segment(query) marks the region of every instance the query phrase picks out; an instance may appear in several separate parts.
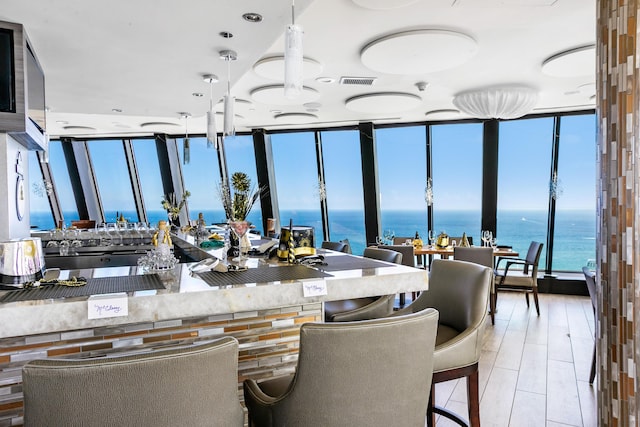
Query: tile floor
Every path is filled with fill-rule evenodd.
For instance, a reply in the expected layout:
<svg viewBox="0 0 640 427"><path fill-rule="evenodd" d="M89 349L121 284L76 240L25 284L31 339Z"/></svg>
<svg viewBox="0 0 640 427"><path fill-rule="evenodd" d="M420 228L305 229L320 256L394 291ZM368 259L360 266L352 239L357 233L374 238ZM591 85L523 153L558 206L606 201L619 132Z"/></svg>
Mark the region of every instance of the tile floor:
<svg viewBox="0 0 640 427"><path fill-rule="evenodd" d="M540 294L540 306L541 316L537 317L533 302L529 310L522 293L500 292L495 323L493 327L488 317L485 339L480 364L480 371L481 423L483 427L498 426L596 426L596 386L588 383L594 340L594 319L589 297ZM455 380L436 385L436 405L447 407L466 418L466 380ZM457 425L448 420L438 419L437 427Z"/></svg>

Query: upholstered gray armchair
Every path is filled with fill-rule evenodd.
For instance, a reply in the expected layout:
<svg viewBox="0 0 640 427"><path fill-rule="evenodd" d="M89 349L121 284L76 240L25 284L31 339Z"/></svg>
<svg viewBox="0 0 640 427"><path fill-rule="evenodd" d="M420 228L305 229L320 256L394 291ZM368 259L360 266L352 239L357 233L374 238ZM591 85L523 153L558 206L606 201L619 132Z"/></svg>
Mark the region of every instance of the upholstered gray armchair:
<svg viewBox="0 0 640 427"><path fill-rule="evenodd" d="M308 323L301 326L299 359L295 375L259 382L249 379L244 382L245 404L249 413L249 425L253 427L274 426L335 427L348 426L387 427L391 426L424 427L429 395L420 391L431 388L433 355L438 315L437 310L427 309L407 316L341 323Z"/></svg>
<svg viewBox="0 0 640 427"><path fill-rule="evenodd" d="M466 261L478 264L491 268L493 268L494 263L493 248L491 247L454 247L454 260ZM492 324L495 324L495 281L492 280L489 312L491 317Z"/></svg>
<svg viewBox="0 0 640 427"><path fill-rule="evenodd" d="M324 303L325 322L338 322L373 319L388 316L392 314L395 294L389 295L358 298L345 300L329 301ZM398 264L402 264L402 254L391 250L368 247L364 249L363 257L385 261Z"/></svg>
<svg viewBox="0 0 640 427"><path fill-rule="evenodd" d="M434 259L431 269L428 291L422 292L415 302L394 315L402 315L413 312L419 312L431 306L440 312L434 358L434 367L433 384L465 376L467 380L468 408L470 425L480 427L479 405L478 364L481 351L484 327L488 309L492 279L492 269L477 264L464 261ZM433 421L433 413L438 413L465 425L464 421L459 416L444 409L432 406L428 420L430 426ZM431 402L435 403L435 387L431 387Z"/></svg>
<svg viewBox="0 0 640 427"><path fill-rule="evenodd" d="M243 426L244 414L237 395L238 387L237 369L238 357L238 344L235 338L227 337L211 343L169 350L164 350L136 355L75 360L65 359L45 359L28 362L23 368L24 412L24 426L64 426L101 427L106 425L121 426L149 427L185 425L194 426Z"/></svg>

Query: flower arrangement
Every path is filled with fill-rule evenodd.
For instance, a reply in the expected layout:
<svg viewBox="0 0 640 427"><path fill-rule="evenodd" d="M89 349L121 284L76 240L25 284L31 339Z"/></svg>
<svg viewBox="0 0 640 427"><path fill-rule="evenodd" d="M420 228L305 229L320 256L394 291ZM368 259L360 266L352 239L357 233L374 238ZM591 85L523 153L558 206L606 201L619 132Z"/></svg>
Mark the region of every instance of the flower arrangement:
<svg viewBox="0 0 640 427"><path fill-rule="evenodd" d="M252 185L251 180L248 175L242 172L235 172L231 177L231 187L233 190L233 194L231 193L228 182L222 182L218 187L218 192L224 208L227 218L233 221L245 221L253 206L259 197L262 189Z"/></svg>
<svg viewBox="0 0 640 427"><path fill-rule="evenodd" d="M180 202L178 202L174 193L170 193L164 196L162 202L162 206L167 212L171 219L173 220L177 219L189 196L191 195L189 191L185 191L182 195Z"/></svg>

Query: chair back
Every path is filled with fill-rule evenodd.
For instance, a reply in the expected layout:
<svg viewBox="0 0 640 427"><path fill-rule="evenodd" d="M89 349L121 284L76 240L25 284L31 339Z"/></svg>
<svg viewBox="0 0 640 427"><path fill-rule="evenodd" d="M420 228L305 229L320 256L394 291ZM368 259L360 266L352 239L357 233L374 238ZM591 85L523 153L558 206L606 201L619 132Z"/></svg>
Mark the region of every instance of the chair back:
<svg viewBox="0 0 640 427"><path fill-rule="evenodd" d="M527 252L525 259L529 264L536 265L538 264L541 253L542 247L543 247L543 243L532 241Z"/></svg>
<svg viewBox="0 0 640 427"><path fill-rule="evenodd" d="M339 323L309 323L302 325L300 332L300 348L297 370L291 385L280 401L271 403L265 408L248 408L252 417L263 420L270 419L272 426L296 426L315 427L338 426L413 426L424 425L433 371L433 358L438 318L437 310L429 309L417 313L390 318ZM244 399L250 405L250 399Z"/></svg>
<svg viewBox="0 0 640 427"><path fill-rule="evenodd" d="M323 241L321 245L322 249L327 249L339 252L343 252L346 253L348 249L348 245L342 242Z"/></svg>
<svg viewBox="0 0 640 427"><path fill-rule="evenodd" d="M62 359L47 359L30 361L23 368L24 426L82 426L127 425L139 427L149 426L192 425L243 426L244 414L237 395L238 385L237 369L238 357L238 343L235 338L227 337L207 344L135 355L76 360Z"/></svg>
<svg viewBox="0 0 640 427"><path fill-rule="evenodd" d="M402 253L397 252L393 250L377 248L368 247L364 249L363 257L368 258L375 259L392 263L398 264L402 264L402 260L403 256Z"/></svg>
<svg viewBox="0 0 640 427"><path fill-rule="evenodd" d="M493 267L493 248L489 247L454 247L454 260L457 260L471 262L482 265L488 267Z"/></svg>
<svg viewBox="0 0 640 427"><path fill-rule="evenodd" d="M440 323L454 329L459 332L481 327L487 314L492 280L492 270L487 267L464 261L434 259L432 265L429 278L429 290L423 293L406 309L414 312L423 310L428 307L434 308L440 312Z"/></svg>
<svg viewBox="0 0 640 427"><path fill-rule="evenodd" d="M594 310L596 310L596 306L597 292L596 287L595 272L591 271L588 267L584 266L582 269L585 279L587 285L588 291L592 304Z"/></svg>
<svg viewBox="0 0 640 427"><path fill-rule="evenodd" d="M393 238L393 244L391 245L402 245L406 243L407 241L408 240L413 241L415 237L413 236L405 237L399 236L400 237L397 236Z"/></svg>
<svg viewBox="0 0 640 427"><path fill-rule="evenodd" d="M382 249L386 249L401 253L402 255L402 264L411 267L415 267L415 262L414 247L411 245L379 245L378 248Z"/></svg>

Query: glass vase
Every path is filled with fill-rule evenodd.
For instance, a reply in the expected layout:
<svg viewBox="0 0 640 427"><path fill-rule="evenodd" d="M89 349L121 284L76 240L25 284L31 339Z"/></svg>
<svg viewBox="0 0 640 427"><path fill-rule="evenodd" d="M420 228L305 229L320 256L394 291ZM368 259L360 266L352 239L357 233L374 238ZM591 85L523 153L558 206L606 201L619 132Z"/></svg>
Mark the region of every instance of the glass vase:
<svg viewBox="0 0 640 427"><path fill-rule="evenodd" d="M247 234L249 230L249 221L229 221L229 225L238 240L238 257L233 259L233 261L241 262L246 261L248 257L248 253L251 248L251 245L249 240Z"/></svg>

